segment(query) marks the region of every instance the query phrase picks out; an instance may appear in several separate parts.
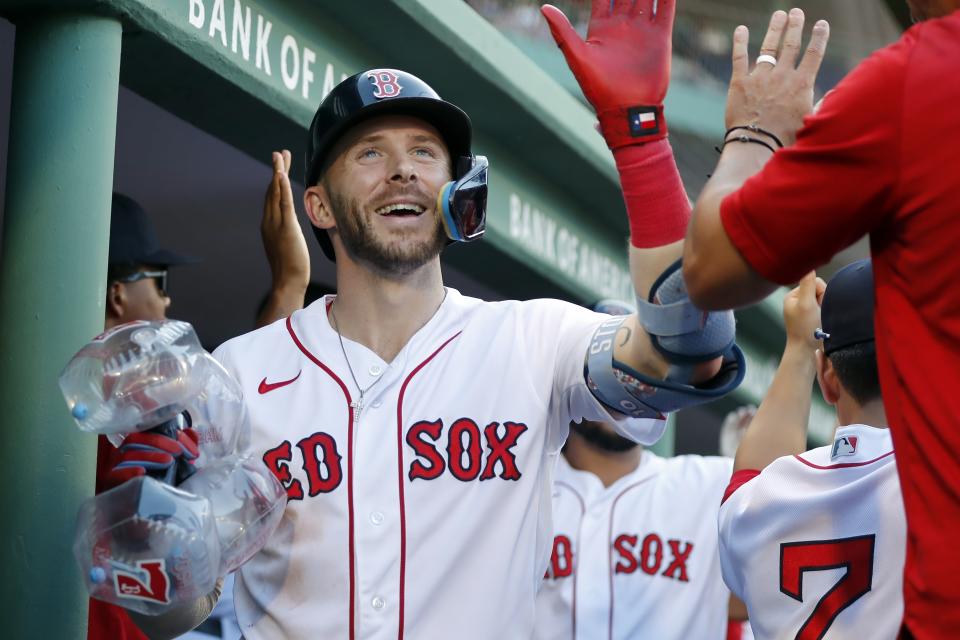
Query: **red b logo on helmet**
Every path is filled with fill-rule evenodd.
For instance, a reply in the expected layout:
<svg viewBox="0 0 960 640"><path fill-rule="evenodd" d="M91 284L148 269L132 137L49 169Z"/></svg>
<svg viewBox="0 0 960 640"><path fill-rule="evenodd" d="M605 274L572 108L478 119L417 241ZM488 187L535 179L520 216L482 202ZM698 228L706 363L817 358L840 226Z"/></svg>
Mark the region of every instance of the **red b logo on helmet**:
<svg viewBox="0 0 960 640"><path fill-rule="evenodd" d="M367 74L371 81L375 86L374 97L380 99L397 97L400 93L402 88L398 83L399 78L394 72L386 70L374 70Z"/></svg>

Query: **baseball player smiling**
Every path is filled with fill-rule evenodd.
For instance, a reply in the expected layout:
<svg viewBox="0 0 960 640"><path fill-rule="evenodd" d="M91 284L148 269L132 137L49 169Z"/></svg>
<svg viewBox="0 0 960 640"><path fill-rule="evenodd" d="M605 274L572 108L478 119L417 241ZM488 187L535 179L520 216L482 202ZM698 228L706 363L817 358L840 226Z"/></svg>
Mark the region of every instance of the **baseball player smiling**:
<svg viewBox="0 0 960 640"><path fill-rule="evenodd" d="M661 105L668 81L674 1L645 2L643 15L622 6L597 12L592 25L614 56L581 42L570 62L598 112L604 134L617 159L631 224L630 264L640 312L615 318L555 300L485 302L443 286L439 254L449 242L478 240L484 232L488 163L472 151L469 117L412 74L393 69L371 69L344 80L321 103L310 129L304 207L324 252L337 263L337 292L274 324L226 343L214 354L243 386L253 429L252 445L285 486L290 501L277 533L238 573L235 600L240 627L248 640L291 638L529 638L534 626L534 600L551 552L551 473L571 421L604 421L632 440L650 444L662 435L663 413L710 400L731 391L743 379L743 356L734 343L733 313L703 314L688 304L678 262L689 208L668 144ZM201 605L181 615L180 624L193 624L207 612ZM558 10L549 8L551 28L558 28ZM601 89L616 77L617 92Z"/></svg>

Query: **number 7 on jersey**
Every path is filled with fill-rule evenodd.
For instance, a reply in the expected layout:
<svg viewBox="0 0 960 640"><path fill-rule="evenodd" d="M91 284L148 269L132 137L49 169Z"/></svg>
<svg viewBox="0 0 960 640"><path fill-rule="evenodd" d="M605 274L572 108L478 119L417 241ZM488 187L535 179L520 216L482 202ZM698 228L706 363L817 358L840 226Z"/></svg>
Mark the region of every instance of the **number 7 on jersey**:
<svg viewBox="0 0 960 640"><path fill-rule="evenodd" d="M803 603L803 574L808 571L819 571L842 568L846 568L846 572L835 585L822 596L795 636L797 640L820 640L840 613L858 599L871 590L872 586L875 534L842 539L780 543L780 591L798 601Z"/></svg>

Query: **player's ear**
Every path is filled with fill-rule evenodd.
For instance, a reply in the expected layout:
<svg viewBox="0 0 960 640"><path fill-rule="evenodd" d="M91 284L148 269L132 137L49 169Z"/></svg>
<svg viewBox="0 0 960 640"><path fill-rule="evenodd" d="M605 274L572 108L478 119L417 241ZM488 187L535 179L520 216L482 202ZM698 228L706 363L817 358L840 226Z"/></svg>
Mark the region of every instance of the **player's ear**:
<svg viewBox="0 0 960 640"><path fill-rule="evenodd" d="M329 191L324 180L316 185L307 188L304 193L304 204L305 210L312 224L317 227L323 229L329 229L335 226L335 220L332 213L331 203L329 195Z"/></svg>
<svg viewBox="0 0 960 640"><path fill-rule="evenodd" d="M127 304L126 290L123 284L118 282L113 282L107 284L106 309L106 316L115 320L122 320Z"/></svg>
<svg viewBox="0 0 960 640"><path fill-rule="evenodd" d="M829 359L824 354L819 348L816 352L816 358L817 378L824 400L831 405L835 405L839 398L838 388L839 384L835 369Z"/></svg>

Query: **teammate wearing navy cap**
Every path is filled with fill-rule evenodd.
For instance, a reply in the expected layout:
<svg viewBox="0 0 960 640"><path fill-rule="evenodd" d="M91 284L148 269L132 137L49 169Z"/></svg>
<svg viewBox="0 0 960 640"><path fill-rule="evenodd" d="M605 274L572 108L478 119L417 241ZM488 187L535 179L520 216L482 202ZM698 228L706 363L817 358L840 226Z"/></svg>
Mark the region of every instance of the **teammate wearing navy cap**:
<svg viewBox="0 0 960 640"><path fill-rule="evenodd" d="M114 192L112 199L104 327L107 330L124 323L140 320L155 321L164 319L171 302L168 275L170 268L199 262L196 258L162 247L153 224L143 207L130 196ZM131 621L125 609L91 597L89 605L88 639L95 640L110 638L118 640L145 640L144 636ZM97 494L110 488L108 477L117 460L117 451L103 435L98 440L96 487Z"/></svg>
<svg viewBox="0 0 960 640"><path fill-rule="evenodd" d="M195 258L161 247L154 226L141 205L128 196L114 192L112 201L105 317L105 329L133 320L163 320L170 302L168 283L169 268L199 262Z"/></svg>
<svg viewBox="0 0 960 640"><path fill-rule="evenodd" d="M731 479L720 510L720 559L726 583L746 604L756 638L896 638L903 613L902 582L906 537L906 524L890 434L880 393L874 337L872 266L866 259L842 268L826 286L811 273L784 300L784 316L788 338L782 361L768 392L739 446ZM832 444L804 452L810 405L810 384L816 375L825 400L836 408L839 425Z"/></svg>

